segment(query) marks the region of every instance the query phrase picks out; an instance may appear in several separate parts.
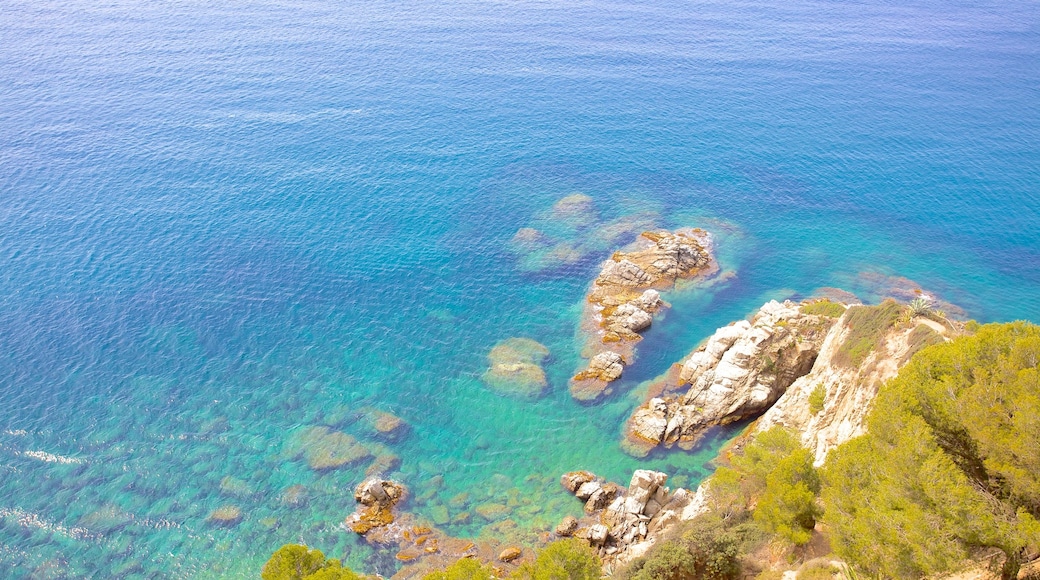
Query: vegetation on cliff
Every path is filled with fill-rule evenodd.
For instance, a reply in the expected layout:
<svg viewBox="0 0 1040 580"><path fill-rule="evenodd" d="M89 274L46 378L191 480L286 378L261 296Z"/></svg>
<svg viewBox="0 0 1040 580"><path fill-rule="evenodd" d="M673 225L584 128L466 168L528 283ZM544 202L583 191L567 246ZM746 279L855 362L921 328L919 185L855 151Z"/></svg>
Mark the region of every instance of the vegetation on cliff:
<svg viewBox="0 0 1040 580"><path fill-rule="evenodd" d="M951 570L982 550L998 551L1002 578L1015 578L1023 558L1040 551L1040 424L1040 327L1022 322L981 326L974 335L921 350L901 371L897 377L882 387L868 419L868 433L836 449L825 464L823 494L825 519L832 531L832 542L839 555L864 572L887 577L919 577Z"/></svg>
<svg viewBox="0 0 1040 580"><path fill-rule="evenodd" d="M262 568L261 575L262 580L359 580L360 577L349 568L342 566L339 560L326 558L320 550L309 548L303 545L287 544L278 549Z"/></svg>

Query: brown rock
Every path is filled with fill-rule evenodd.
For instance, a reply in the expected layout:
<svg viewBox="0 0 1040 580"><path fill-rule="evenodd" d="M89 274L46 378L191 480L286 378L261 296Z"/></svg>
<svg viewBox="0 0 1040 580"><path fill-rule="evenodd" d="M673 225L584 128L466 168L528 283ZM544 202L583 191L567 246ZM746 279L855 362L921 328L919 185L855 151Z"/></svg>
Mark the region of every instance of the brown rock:
<svg viewBox="0 0 1040 580"><path fill-rule="evenodd" d="M555 533L559 536L565 537L572 536L577 530L579 526L578 520L572 516L566 516L555 529Z"/></svg>
<svg viewBox="0 0 1040 580"><path fill-rule="evenodd" d="M303 485L297 484L288 487L282 491L279 497L280 502L286 506L296 508L304 506L308 500L308 493L307 488Z"/></svg>
<svg viewBox="0 0 1040 580"><path fill-rule="evenodd" d="M507 563L511 562L521 557L523 553L521 549L517 547L508 547L500 552L498 556L498 560L502 562Z"/></svg>

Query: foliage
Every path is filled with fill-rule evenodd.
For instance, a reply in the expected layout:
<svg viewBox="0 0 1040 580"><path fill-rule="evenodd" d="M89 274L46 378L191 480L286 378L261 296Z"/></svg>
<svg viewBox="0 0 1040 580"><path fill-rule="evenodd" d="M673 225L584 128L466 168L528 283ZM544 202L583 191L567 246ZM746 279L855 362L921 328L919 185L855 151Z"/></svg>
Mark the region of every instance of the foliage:
<svg viewBox="0 0 1040 580"><path fill-rule="evenodd" d="M621 576L625 580L729 580L741 577L740 557L741 553L741 533L739 527L716 517L702 515L685 525L680 536L654 546L646 556L635 561Z"/></svg>
<svg viewBox="0 0 1040 580"><path fill-rule="evenodd" d="M753 513L754 521L766 531L796 544L803 544L811 538L811 532L820 513L816 500L820 487L819 477L812 463L812 454L801 446L797 439L791 432L780 426L775 426L769 430L759 433L746 445L742 454L731 457L731 467L720 467L707 483L707 495L712 511L724 520L741 516L753 502L757 504Z"/></svg>
<svg viewBox="0 0 1040 580"><path fill-rule="evenodd" d="M980 326L976 335L922 350L900 372L896 378L882 387L868 420L868 435L852 440L830 454L824 473L825 521L831 525L833 546L842 557L869 574L890 577L917 577L948 571L978 548L996 548L1004 552L1002 577L1014 578L1023 553L1040 548L1040 446L1040 327L1019 323Z"/></svg>
<svg viewBox="0 0 1040 580"><path fill-rule="evenodd" d="M798 545L806 544L811 538L811 534L817 519L821 514L816 502L816 498L820 491L820 481L816 470L813 466L813 456L807 449L799 448L781 460L773 470L768 474L766 488L759 500L753 518L768 531Z"/></svg>
<svg viewBox="0 0 1040 580"><path fill-rule="evenodd" d="M885 335L898 321L903 311L903 307L893 300L886 300L877 306L853 306L848 309L844 324L848 329L848 335L835 354L833 361L836 365L851 368L859 366L871 352L877 348Z"/></svg>
<svg viewBox="0 0 1040 580"><path fill-rule="evenodd" d="M321 551L316 549L310 549L305 545L286 544L274 552L262 569L260 577L264 580L358 580L359 576L348 568L342 566L338 559L327 559Z"/></svg>
<svg viewBox="0 0 1040 580"><path fill-rule="evenodd" d="M493 580L495 577L494 570L488 565L483 564L475 558L461 558L443 570L429 573L423 576L423 580Z"/></svg>
<svg viewBox="0 0 1040 580"><path fill-rule="evenodd" d="M600 562L596 555L585 541L575 538L566 538L551 543L539 552L534 562L523 563L514 573L511 577L526 580L598 580L601 575Z"/></svg>
<svg viewBox="0 0 1040 580"><path fill-rule="evenodd" d="M809 409L811 414L814 415L818 414L824 408L826 396L826 388L822 383L817 385L811 393L808 399Z"/></svg>
<svg viewBox="0 0 1040 580"><path fill-rule="evenodd" d="M839 318L845 313L846 309L843 305L824 298L805 303L801 306L800 310L803 314L823 316L830 318Z"/></svg>
<svg viewBox="0 0 1040 580"><path fill-rule="evenodd" d="M807 562L798 569L796 576L796 580L832 580L834 576L841 571L829 561L817 559Z"/></svg>

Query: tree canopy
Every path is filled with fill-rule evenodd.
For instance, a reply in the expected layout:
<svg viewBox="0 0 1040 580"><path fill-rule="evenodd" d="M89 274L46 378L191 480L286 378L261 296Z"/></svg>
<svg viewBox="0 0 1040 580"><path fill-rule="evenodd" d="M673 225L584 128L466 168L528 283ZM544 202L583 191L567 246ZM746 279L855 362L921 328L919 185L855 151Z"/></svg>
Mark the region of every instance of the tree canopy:
<svg viewBox="0 0 1040 580"><path fill-rule="evenodd" d="M1040 327L1019 322L981 326L975 334L921 350L879 393L868 419L868 433L832 451L824 468L823 498L826 509L825 520L833 529L832 542L838 553L867 573L891 577L918 577L953 569L978 548L995 548L1004 553L1002 577L1014 578L1023 553L1040 547L1040 427Z"/></svg>

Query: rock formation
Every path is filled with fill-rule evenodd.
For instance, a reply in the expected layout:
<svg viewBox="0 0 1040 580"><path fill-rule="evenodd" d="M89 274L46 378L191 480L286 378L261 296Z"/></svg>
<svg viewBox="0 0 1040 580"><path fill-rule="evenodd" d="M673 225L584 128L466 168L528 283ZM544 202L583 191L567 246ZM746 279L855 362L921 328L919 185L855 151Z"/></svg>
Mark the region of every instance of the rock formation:
<svg viewBox="0 0 1040 580"><path fill-rule="evenodd" d="M391 524L394 520L393 507L405 497L406 489L402 485L392 481L372 478L364 481L356 487L354 495L359 505L355 511L346 520L346 525L357 534L364 535L373 529Z"/></svg>
<svg viewBox="0 0 1040 580"><path fill-rule="evenodd" d="M923 347L948 340L962 330L957 322L918 316L908 321L900 320L881 329L873 339L872 350L856 365L842 359L855 326L857 309L866 314L868 309L880 310L884 304L877 306L853 306L831 330L825 338L815 365L809 373L796 380L783 395L756 423L755 432L781 424L801 435L802 444L814 453L816 465L821 465L830 450L864 432L866 417L881 384L894 377L911 356ZM817 399L813 405L814 391Z"/></svg>
<svg viewBox="0 0 1040 580"><path fill-rule="evenodd" d="M488 355L490 366L480 379L490 388L501 394L526 398L534 398L542 395L547 387L547 379L541 364L549 355L549 350L541 344L529 338L509 338L495 345Z"/></svg>
<svg viewBox="0 0 1040 580"><path fill-rule="evenodd" d="M633 455L643 456L660 444L691 449L708 428L760 415L779 399L796 379L810 372L829 329L834 325L836 319L821 315L805 314L798 303L769 301L749 321L744 320L719 329L705 343L690 354L677 370L667 375L651 390L649 400L632 414L626 426L624 448Z"/></svg>
<svg viewBox="0 0 1040 580"><path fill-rule="evenodd" d="M628 488L604 481L589 472L572 472L561 477L561 485L586 503L585 510L587 515L579 520L571 517L565 518L557 528L557 535L583 537L598 551L606 566L623 564L644 554L662 533L680 521L684 511L693 499L695 494L681 488L672 491L664 485L668 476L664 473L646 470L636 470L633 475Z"/></svg>
<svg viewBox="0 0 1040 580"><path fill-rule="evenodd" d="M711 237L707 232L697 229L686 229L675 232L657 231L645 232L629 247L615 254L604 263L588 294L582 326L591 338L582 354L590 359L588 366L577 373L571 381L571 392L575 399L585 401L594 400L606 391L609 383L619 378L625 364L630 363L634 355L634 346L641 338L640 333L652 325L653 315L665 306L657 290L674 288L678 282L708 275L718 270L711 252Z"/></svg>

